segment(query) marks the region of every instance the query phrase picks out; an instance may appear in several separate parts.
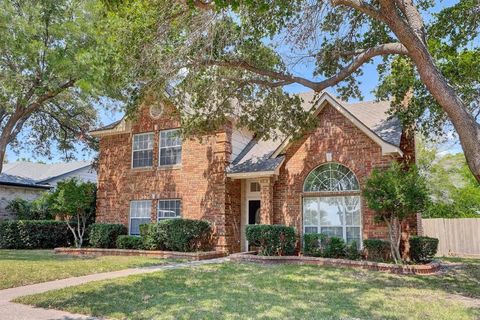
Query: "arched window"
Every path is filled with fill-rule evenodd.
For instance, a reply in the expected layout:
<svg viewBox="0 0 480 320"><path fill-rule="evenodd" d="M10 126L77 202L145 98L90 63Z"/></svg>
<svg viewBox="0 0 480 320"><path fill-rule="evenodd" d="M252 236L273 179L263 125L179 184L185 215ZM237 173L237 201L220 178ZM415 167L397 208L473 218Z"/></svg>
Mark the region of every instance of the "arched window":
<svg viewBox="0 0 480 320"><path fill-rule="evenodd" d="M305 180L304 185L304 192L322 192L324 191L329 192L352 191L359 191L359 184L353 172L344 166L336 163L329 163L320 166L310 172L310 173Z"/></svg>
<svg viewBox="0 0 480 320"><path fill-rule="evenodd" d="M303 219L304 233L321 233L331 237L333 236L342 238L348 243L355 241L359 249L361 245L361 200L359 195L357 194L360 190L358 181L352 171L342 165L334 163L327 163L316 168L307 176L304 182L303 213ZM325 194L315 195L308 195L313 192L325 192Z"/></svg>

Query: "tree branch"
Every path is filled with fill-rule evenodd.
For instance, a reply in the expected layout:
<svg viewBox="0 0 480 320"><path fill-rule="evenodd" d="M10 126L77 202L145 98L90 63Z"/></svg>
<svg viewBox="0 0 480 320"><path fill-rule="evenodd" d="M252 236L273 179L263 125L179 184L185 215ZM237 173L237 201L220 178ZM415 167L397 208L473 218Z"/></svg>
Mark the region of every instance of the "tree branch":
<svg viewBox="0 0 480 320"><path fill-rule="evenodd" d="M331 0L332 7L333 6L344 6L352 8L357 10L375 19L377 19L383 21L383 16L380 11L379 12L376 8L362 0Z"/></svg>
<svg viewBox="0 0 480 320"><path fill-rule="evenodd" d="M186 66L187 68L193 66L213 66L226 67L246 70L256 74L279 80L285 84L298 83L315 91L319 92L329 87L337 84L346 78L361 67L364 63L377 56L393 54L409 55L407 50L401 43L388 43L360 51L358 55L354 58L350 64L338 72L336 75L322 81L312 81L302 77L295 76L288 74L256 67L245 61L224 61L206 60L194 62Z"/></svg>

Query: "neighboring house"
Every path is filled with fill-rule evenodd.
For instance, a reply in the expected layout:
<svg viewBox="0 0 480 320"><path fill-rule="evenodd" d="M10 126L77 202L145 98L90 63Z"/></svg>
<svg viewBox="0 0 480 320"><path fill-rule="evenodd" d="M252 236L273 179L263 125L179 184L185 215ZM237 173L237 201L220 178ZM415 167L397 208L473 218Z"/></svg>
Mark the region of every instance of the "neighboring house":
<svg viewBox="0 0 480 320"><path fill-rule="evenodd" d="M181 140L176 134L180 122L157 103L151 106L143 104L139 116L134 122L125 119L90 133L100 139L100 160L98 176L97 222L121 223L129 227L130 234L139 234L139 224L179 217L212 221L217 239L217 248L231 252L248 249L245 237L245 226L251 223L293 225L300 235L307 232L320 232L341 237L348 241L356 240L359 246L364 238L387 238L387 226L374 223L374 212L368 209L361 195L362 186L374 167L388 166L393 160L414 161L414 140L405 134L398 119L388 117L389 102L366 102L351 104L344 103L327 93L322 93L314 108L312 103L313 93L299 94L303 99L305 108L317 116L318 124L315 130L295 142L288 138L275 141L258 141L251 132L236 127L234 119L217 133L197 139ZM412 220L412 228L416 227Z"/></svg>
<svg viewBox="0 0 480 320"><path fill-rule="evenodd" d="M40 196L44 192L50 190L51 186L42 184L37 184L34 180L6 174L0 174L0 220L6 219L11 217L11 215L6 209L10 201L16 198L21 198L30 201L35 199Z"/></svg>
<svg viewBox="0 0 480 320"><path fill-rule="evenodd" d="M45 191L55 188L58 182L70 178L75 177L81 180L96 183L96 173L92 166L91 162L83 161L75 161L73 162L65 163L47 164L27 162L17 162L4 164L3 171L0 175L0 219L10 218L11 214L7 212L6 207L10 201L16 198L21 198L27 200L34 200Z"/></svg>

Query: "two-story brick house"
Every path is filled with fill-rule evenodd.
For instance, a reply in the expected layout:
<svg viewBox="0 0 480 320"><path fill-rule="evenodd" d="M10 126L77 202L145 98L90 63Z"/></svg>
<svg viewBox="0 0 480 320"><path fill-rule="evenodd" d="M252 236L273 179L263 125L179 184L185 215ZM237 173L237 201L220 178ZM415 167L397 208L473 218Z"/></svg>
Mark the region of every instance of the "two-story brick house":
<svg viewBox="0 0 480 320"><path fill-rule="evenodd" d="M123 223L129 227L130 234L139 234L139 224L178 217L210 220L214 226L218 248L231 252L246 250L245 226L249 224L284 224L294 226L300 235L306 232L319 232L342 237L347 241L356 240L359 245L366 238L387 238L386 226L374 223L374 213L368 209L361 196L362 185L374 167L385 167L394 160L414 161L414 138L408 138L398 119L387 117L389 102L348 104L338 100L327 93L323 93L314 108L312 105L313 93L303 93L304 107L318 117L317 128L296 141L287 138L275 141L257 140L251 132L237 127L232 119L223 129L211 135L182 141L176 133L180 123L178 118L157 102L144 101L136 120L123 120L91 132L100 139L100 165L98 175L97 222Z"/></svg>

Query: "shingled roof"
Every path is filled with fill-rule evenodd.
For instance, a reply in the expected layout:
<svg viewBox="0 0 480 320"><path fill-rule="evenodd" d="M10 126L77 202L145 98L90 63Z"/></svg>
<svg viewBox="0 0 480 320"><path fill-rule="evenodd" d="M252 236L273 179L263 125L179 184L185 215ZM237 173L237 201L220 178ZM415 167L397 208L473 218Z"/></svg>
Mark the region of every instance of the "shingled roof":
<svg viewBox="0 0 480 320"><path fill-rule="evenodd" d="M46 164L42 163L36 163L24 161L17 162L4 164L3 169L3 173L8 175L31 180L37 183L41 183L48 180L91 165L91 162L87 161L75 161L63 163Z"/></svg>
<svg viewBox="0 0 480 320"><path fill-rule="evenodd" d="M326 93L319 95L319 99L314 106L315 93L313 91L299 94L303 101L302 105L304 109L310 112L318 112L321 107L323 97L329 98L333 102L339 105L348 117L361 123L363 127L382 141L387 145L391 146L391 150L399 150L402 131L402 126L398 118L389 116L388 112L390 105L390 101L372 102L347 103L337 99ZM277 170L283 162L284 158L281 148L287 144L288 138L273 140L263 140L253 139L237 157L227 169L227 173L231 176L245 174L262 172L271 174Z"/></svg>
<svg viewBox="0 0 480 320"><path fill-rule="evenodd" d="M0 174L0 185L16 186L34 188L47 189L51 188L51 186L37 183L35 180L30 179L13 175L5 174L7 173L4 173Z"/></svg>

